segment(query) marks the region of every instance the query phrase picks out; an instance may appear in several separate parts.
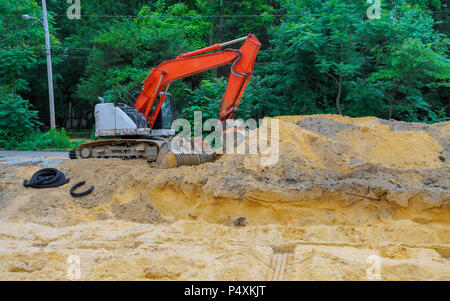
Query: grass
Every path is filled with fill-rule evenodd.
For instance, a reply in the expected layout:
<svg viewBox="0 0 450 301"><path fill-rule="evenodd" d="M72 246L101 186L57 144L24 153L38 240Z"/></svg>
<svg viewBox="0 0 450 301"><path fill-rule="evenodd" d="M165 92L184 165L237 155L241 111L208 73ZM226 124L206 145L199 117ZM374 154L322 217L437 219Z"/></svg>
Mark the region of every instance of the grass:
<svg viewBox="0 0 450 301"><path fill-rule="evenodd" d="M90 138L92 130L82 130L78 131L74 130L69 130L68 129L67 134L71 139L83 139Z"/></svg>

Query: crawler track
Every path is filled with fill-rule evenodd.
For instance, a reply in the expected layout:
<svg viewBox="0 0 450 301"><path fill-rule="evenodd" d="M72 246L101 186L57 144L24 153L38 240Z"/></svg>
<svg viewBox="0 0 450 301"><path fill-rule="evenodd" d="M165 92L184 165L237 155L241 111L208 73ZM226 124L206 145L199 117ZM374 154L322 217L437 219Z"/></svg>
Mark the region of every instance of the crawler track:
<svg viewBox="0 0 450 301"><path fill-rule="evenodd" d="M151 162L156 161L160 147L164 142L163 140L143 139L113 139L111 140L103 140L81 144L77 148L75 152L77 158L85 159L92 158L111 158L134 159L145 159Z"/></svg>

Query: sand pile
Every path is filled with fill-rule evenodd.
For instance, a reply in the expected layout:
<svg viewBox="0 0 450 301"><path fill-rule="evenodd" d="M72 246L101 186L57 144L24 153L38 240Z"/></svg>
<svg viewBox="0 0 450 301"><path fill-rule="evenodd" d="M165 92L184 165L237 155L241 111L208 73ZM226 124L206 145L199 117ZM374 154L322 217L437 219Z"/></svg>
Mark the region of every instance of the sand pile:
<svg viewBox="0 0 450 301"><path fill-rule="evenodd" d="M354 119L335 115L279 116L280 150L278 163L272 166L262 166L257 155L225 155L216 161L198 166L163 170L141 161L103 160L66 160L56 166L70 177L72 184L82 180L95 187L94 193L82 198L72 198L68 192L70 186L41 190L22 188L21 182L43 166L3 166L0 172L0 279L66 279L68 255L80 256L82 279L266 280L367 279L368 257L375 254L381 258L381 279L450 279L450 235L448 229L450 221L449 160L450 123L429 125L380 120L372 117ZM249 224L244 227L235 227L232 220L244 216Z"/></svg>

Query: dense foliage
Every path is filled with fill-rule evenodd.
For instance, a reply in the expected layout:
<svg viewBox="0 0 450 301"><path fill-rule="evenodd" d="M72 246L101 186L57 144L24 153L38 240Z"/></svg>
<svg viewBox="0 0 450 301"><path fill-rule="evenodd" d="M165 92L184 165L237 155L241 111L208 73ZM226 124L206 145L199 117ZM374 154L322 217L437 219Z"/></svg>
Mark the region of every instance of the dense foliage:
<svg viewBox="0 0 450 301"><path fill-rule="evenodd" d="M44 133L40 132L36 127L42 124L37 120L38 112L32 109L28 101L21 98L16 94L3 95L4 98L0 99L0 148L11 149L31 150L48 149L67 149L76 147L76 143L70 141L70 139L67 135L64 128L60 130L54 129Z"/></svg>
<svg viewBox="0 0 450 301"><path fill-rule="evenodd" d="M364 1L353 1L331 0L326 2L313 0L294 0L284 2L283 6L290 15L281 25L273 29L272 47L266 52L274 62L265 68L261 91L262 103L266 106L261 113L272 112L276 115L332 112L353 116L375 115L384 118L392 118L413 121L439 121L445 119L449 92L448 88L450 64L447 53L449 42L445 34L433 30L434 21L428 12L419 6L413 6L401 1L393 1L395 5L384 5L381 19L365 19L366 7Z"/></svg>
<svg viewBox="0 0 450 301"><path fill-rule="evenodd" d="M250 32L255 33L262 43L255 70L255 75L244 94L239 113L239 118L318 113L339 113L351 116L375 116L409 121L432 122L448 120L449 110L449 9L443 0L381 0L381 18L368 19L367 12L373 1L359 0L191 0L187 1L167 0L128 0L106 1L81 0L81 19L69 19L66 14L71 5L63 1L48 1L54 76L57 127L62 128L93 128L93 108L100 95L111 102L133 102L149 70L164 60L174 58L177 54L243 36ZM48 97L43 28L37 20L23 20L22 15L41 16L41 0L0 0L0 80L1 116L8 116L14 106L21 112L29 107L28 101L39 114L32 110L1 120L0 147L7 147L5 141L23 141L24 135L32 133L28 129L48 125ZM170 89L176 100L176 110L180 116L191 118L195 109L202 109L205 117L216 117L221 96L225 88L230 67L223 67L173 83ZM34 122L38 117L43 125Z"/></svg>
<svg viewBox="0 0 450 301"><path fill-rule="evenodd" d="M3 95L0 101L0 147L5 148L14 148L33 132L35 128L39 123L37 120L38 112L31 109L28 101L21 98L16 94L10 94L8 95Z"/></svg>

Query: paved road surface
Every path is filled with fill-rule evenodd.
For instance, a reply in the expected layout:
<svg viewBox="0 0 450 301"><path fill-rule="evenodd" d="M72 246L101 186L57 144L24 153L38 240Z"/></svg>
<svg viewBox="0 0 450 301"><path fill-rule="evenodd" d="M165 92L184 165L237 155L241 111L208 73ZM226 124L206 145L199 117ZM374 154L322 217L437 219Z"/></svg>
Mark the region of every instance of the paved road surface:
<svg viewBox="0 0 450 301"><path fill-rule="evenodd" d="M38 164L49 165L60 162L68 157L68 151L64 152L48 151L0 151L0 163L12 164L13 165L18 164L22 165L33 164Z"/></svg>

